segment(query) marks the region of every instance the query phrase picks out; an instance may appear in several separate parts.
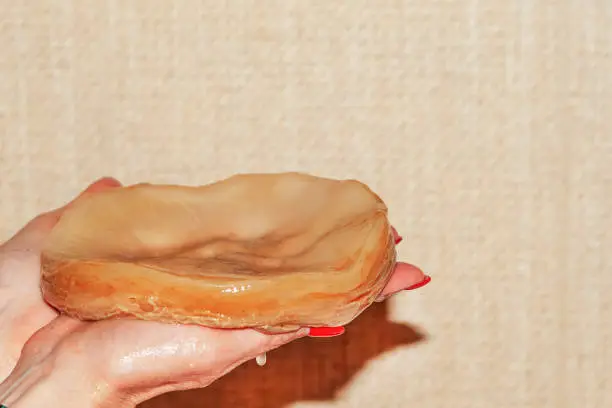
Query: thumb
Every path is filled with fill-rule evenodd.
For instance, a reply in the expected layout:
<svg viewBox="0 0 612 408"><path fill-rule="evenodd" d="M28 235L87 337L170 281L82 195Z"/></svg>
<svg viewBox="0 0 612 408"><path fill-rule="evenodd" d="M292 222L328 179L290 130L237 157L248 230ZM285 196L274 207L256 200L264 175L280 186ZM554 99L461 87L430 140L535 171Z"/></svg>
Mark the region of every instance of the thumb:
<svg viewBox="0 0 612 408"><path fill-rule="evenodd" d="M97 322L78 347L98 350L98 357L90 357L86 362L90 366L100 362L105 380L120 390L130 390L147 400L162 393L204 387L245 362L254 359L259 355L277 348L307 335L308 328L289 333L269 335L250 329L215 329L193 325L174 325L149 321L127 320ZM111 343L99 340L102 338L117 338Z"/></svg>
<svg viewBox="0 0 612 408"><path fill-rule="evenodd" d="M39 215L33 219L24 227L19 231L8 241L4 244L0 246L0 249L11 251L31 251L35 252L40 251L44 241L52 229L57 223L66 209L80 198L86 194L102 191L107 189L121 186L120 182L113 178L105 177L96 181L91 184L74 199L64 206L54 210Z"/></svg>

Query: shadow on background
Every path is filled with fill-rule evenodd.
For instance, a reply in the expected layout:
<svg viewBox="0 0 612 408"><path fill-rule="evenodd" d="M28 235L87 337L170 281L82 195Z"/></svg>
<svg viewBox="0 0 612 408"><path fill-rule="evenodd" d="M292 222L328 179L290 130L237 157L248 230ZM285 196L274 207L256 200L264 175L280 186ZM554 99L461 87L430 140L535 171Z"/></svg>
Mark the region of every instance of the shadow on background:
<svg viewBox="0 0 612 408"><path fill-rule="evenodd" d="M234 408L238 407L257 408L281 408L298 401L325 401L334 400L336 395L359 371L368 361L388 351L424 340L424 335L407 325L390 322L387 315L387 302L374 304L348 326L345 334L336 338L320 339L304 338L287 345L268 354L268 362L263 368L250 361L239 367L226 376L203 389L165 394L143 404L139 408L192 408L199 407Z"/></svg>

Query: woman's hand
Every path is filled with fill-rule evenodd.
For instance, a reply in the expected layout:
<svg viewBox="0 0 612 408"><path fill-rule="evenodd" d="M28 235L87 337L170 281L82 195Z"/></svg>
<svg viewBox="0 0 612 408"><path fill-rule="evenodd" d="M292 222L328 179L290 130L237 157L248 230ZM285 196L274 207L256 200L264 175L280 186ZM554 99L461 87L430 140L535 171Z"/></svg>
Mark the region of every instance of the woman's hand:
<svg viewBox="0 0 612 408"><path fill-rule="evenodd" d="M9 393L8 399L0 401L10 408L48 406L50 402L61 398L62 407L130 407L165 392L204 387L246 361L298 338L318 334L307 329L283 335L265 335L253 330L218 330L195 326L165 324L134 320L112 320L96 322L83 322L60 315L41 299L39 284L40 265L39 256L42 243L61 215L63 208L37 217L12 239L0 248L0 285L1 295L0 328L5 335L0 339L0 350L4 359L0 365L0 375L10 375L0 386L0 398ZM381 299L401 290L421 285L429 279L417 268L400 262ZM121 185L113 179L103 179L88 187L86 194Z"/></svg>
<svg viewBox="0 0 612 408"><path fill-rule="evenodd" d="M47 235L59 220L63 211L81 196L122 185L116 180L111 178L104 178L93 183L74 200L63 207L40 215L33 219L10 240L0 246L0 379L6 378L14 366L26 341L37 331L48 324L58 316L57 312L51 307L45 303L41 296L40 285L40 251Z"/></svg>

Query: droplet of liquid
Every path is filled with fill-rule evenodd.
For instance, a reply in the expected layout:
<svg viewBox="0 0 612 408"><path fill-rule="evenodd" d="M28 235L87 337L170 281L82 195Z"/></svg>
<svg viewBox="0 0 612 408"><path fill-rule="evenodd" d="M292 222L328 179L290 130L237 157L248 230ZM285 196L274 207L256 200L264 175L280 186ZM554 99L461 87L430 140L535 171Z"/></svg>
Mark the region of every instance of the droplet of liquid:
<svg viewBox="0 0 612 408"><path fill-rule="evenodd" d="M265 365L267 360L267 356L266 353L265 353L258 355L256 358L256 362L259 366L263 366Z"/></svg>

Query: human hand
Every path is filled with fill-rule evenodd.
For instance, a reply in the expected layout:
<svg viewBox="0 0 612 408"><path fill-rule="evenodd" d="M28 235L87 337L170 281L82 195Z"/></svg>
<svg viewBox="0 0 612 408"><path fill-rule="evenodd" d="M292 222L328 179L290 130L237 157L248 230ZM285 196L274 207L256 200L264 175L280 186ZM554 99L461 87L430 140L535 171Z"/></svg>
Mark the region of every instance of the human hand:
<svg viewBox="0 0 612 408"><path fill-rule="evenodd" d="M117 180L110 178L103 178L91 184L77 197L65 206L39 215L32 220L8 241L0 246L0 334L0 379L5 379L14 367L18 359L24 344L34 333L58 317L58 313L42 299L40 288L40 252L45 239L48 234L59 220L63 211L84 194L90 194L110 188L122 186Z"/></svg>
<svg viewBox="0 0 612 408"><path fill-rule="evenodd" d="M311 335L315 337L334 333L332 329L303 329L289 334L265 335L254 330L219 330L195 326L165 324L134 320L112 320L96 322L83 322L62 316L44 302L39 290L40 250L45 238L62 215L63 208L38 217L0 248L0 290L7 305L0 314L0 329L11 334L0 342L1 355L8 357L0 366L4 378L12 368L12 372L0 387L0 397L11 389L11 397L3 402L11 408L22 407L48 406L49 401L65 395L64 407L102 407L107 406L132 407L140 402L166 392L194 388L204 387L246 361L298 338ZM380 299L407 288L421 286L429 280L415 267L400 262ZM89 186L85 194L119 186L118 182L112 179L103 179Z"/></svg>

